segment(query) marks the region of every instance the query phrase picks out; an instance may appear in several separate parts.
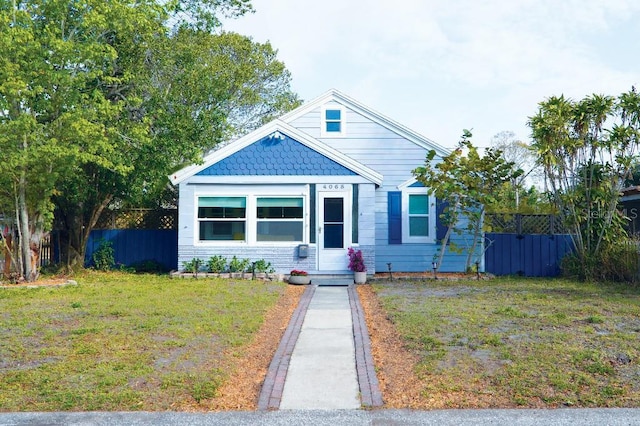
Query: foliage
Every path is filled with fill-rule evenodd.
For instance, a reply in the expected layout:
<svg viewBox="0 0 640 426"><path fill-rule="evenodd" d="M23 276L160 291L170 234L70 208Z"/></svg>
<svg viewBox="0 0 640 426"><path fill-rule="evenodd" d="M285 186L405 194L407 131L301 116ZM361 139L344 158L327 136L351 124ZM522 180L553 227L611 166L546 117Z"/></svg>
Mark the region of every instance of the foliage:
<svg viewBox="0 0 640 426"><path fill-rule="evenodd" d="M523 171L514 167L514 163L505 160L500 149L488 148L482 157L471 141L472 133L465 129L461 139L455 150L436 163L436 152L432 150L427 154L425 165L412 171L416 179L427 187L427 191L446 204L440 220L449 228L441 243L437 268L441 267L447 245L456 250L462 249L449 241L452 231L460 234L467 233L473 235L471 243L467 248L467 256L465 270L469 270L473 263L473 258L482 235L482 219L487 206L495 204L501 188L521 176Z"/></svg>
<svg viewBox="0 0 640 426"><path fill-rule="evenodd" d="M202 259L196 258L191 259L193 260L183 262L183 269L188 272L197 275L202 269L203 263L204 263Z"/></svg>
<svg viewBox="0 0 640 426"><path fill-rule="evenodd" d="M506 182L498 191L495 202L486 206L486 213L533 214L555 214L556 210L549 198L549 194L540 192L537 187L533 186L528 188L518 187Z"/></svg>
<svg viewBox="0 0 640 426"><path fill-rule="evenodd" d="M220 255L216 255L212 257L207 261L207 268L209 272L214 273L221 273L225 271L227 264L227 259Z"/></svg>
<svg viewBox="0 0 640 426"><path fill-rule="evenodd" d="M307 276L308 274L306 271L302 270L291 270L290 273L291 276Z"/></svg>
<svg viewBox="0 0 640 426"><path fill-rule="evenodd" d="M250 267L251 263L250 259L245 258L241 259L234 255L229 262L229 272L250 272Z"/></svg>
<svg viewBox="0 0 640 426"><path fill-rule="evenodd" d="M259 273L274 273L275 271L270 262L268 262L263 259L258 259L254 264L254 272Z"/></svg>
<svg viewBox="0 0 640 426"><path fill-rule="evenodd" d="M553 202L566 227L570 230L575 251L580 267L580 276L584 279L591 279L599 276L598 265L603 259L603 251L626 237L624 216L617 208L620 192L637 162L636 158L640 137L640 95L633 89L617 97L596 95L586 97L580 101L574 101L563 97L551 97L540 103L537 114L531 118L529 123L534 141L533 147L544 170L546 181L550 188Z"/></svg>
<svg viewBox="0 0 640 426"><path fill-rule="evenodd" d="M353 249L353 247L349 247L347 254L349 258L349 262L348 267L350 271L357 272L366 272L366 267L363 256L362 251L358 249L358 250Z"/></svg>
<svg viewBox="0 0 640 426"><path fill-rule="evenodd" d="M625 238L612 243L606 243L605 249L594 255L587 257L586 262L587 270L591 271L589 278L596 281L608 281L632 283L636 283L640 277L639 263L640 255L638 248L639 241ZM575 253L569 253L562 259L561 268L563 276L575 279L585 279L583 268L585 265L579 255Z"/></svg>
<svg viewBox="0 0 640 426"><path fill-rule="evenodd" d="M218 14L237 17L252 9L248 0L180 0L168 2L142 2L123 0L96 3L90 0L18 0L0 3L0 149L4 157L0 167L0 205L4 211L15 212L20 236L23 274L29 279L37 277L37 249L43 234L51 228L54 215L62 235L63 258L70 267L82 262L87 238L103 210L111 203L136 204L155 199L166 192L166 176L184 164L201 161L202 153L223 141L297 105L298 99L289 88L290 76L269 43L261 44L238 34L208 31L219 26Z"/></svg>
<svg viewBox="0 0 640 426"><path fill-rule="evenodd" d="M192 405L195 398L208 398L237 367L235 360L225 354L237 354L243 346L250 343L265 320L265 314L284 293L286 283L271 281L257 287L252 281L215 279L193 280L187 285L166 275L144 275L87 271L73 277L80 285L57 288L54 292L49 288L28 289L16 288L2 292L3 325L0 329L0 357L2 364L0 371L0 406L3 411L165 411Z"/></svg>
<svg viewBox="0 0 640 426"><path fill-rule="evenodd" d="M112 244L112 242L104 239L102 239L99 244L98 248L93 254L93 262L96 269L102 271L107 271L113 268L115 264L114 251Z"/></svg>

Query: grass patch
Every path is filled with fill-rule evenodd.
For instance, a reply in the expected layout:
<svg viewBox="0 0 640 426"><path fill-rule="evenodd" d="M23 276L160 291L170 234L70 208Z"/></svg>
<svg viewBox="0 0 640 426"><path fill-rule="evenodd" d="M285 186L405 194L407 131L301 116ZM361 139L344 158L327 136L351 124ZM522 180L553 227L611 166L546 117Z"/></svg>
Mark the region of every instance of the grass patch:
<svg viewBox="0 0 640 426"><path fill-rule="evenodd" d="M594 407L640 407L640 348L637 344L640 334L640 290L632 286L593 284L561 280L504 278L486 281L444 281L376 283L372 286L409 349L421 356L416 373L423 383L425 400L438 401L443 407L484 407L499 406L550 407L571 406Z"/></svg>
<svg viewBox="0 0 640 426"><path fill-rule="evenodd" d="M263 322L265 313L284 292L285 284L215 279L186 281L170 279L166 276L87 272L75 278L80 285L67 287L17 288L0 291L0 411L109 410L168 410L174 407L211 398L230 372L228 353L248 342Z"/></svg>

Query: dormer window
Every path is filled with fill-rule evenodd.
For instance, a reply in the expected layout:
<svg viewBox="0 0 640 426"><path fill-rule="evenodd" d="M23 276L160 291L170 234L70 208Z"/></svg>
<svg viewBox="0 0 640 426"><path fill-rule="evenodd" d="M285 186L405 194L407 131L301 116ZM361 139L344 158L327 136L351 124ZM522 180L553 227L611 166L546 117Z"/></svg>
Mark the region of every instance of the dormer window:
<svg viewBox="0 0 640 426"><path fill-rule="evenodd" d="M322 109L321 137L333 137L344 136L345 132L345 110L340 106L325 105Z"/></svg>

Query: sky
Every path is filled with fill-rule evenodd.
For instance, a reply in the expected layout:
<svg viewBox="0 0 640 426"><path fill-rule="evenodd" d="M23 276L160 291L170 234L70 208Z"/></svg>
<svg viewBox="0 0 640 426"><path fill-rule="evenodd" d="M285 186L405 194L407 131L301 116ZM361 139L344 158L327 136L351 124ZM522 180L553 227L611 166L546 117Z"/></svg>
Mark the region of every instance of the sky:
<svg viewBox="0 0 640 426"><path fill-rule="evenodd" d="M454 147L459 140L463 129L471 129L475 146L486 147L497 133L511 130L519 140L530 141L528 118L536 114L539 103L551 96L563 94L577 100L594 93L616 96L640 84L640 1L633 0L253 0L255 13L224 22L223 29L251 36L255 42L270 42L292 75L292 88L306 102L334 88L443 146Z"/></svg>

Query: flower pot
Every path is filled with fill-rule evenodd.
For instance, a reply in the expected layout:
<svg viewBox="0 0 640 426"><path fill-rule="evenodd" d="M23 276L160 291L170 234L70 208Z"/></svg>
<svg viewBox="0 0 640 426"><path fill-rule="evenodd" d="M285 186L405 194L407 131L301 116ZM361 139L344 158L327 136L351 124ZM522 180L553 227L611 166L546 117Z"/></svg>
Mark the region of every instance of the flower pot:
<svg viewBox="0 0 640 426"><path fill-rule="evenodd" d="M354 280L355 284L362 284L366 283L366 272L354 272Z"/></svg>
<svg viewBox="0 0 640 426"><path fill-rule="evenodd" d="M289 284L301 285L305 285L310 284L311 280L312 279L308 276L290 276L288 279Z"/></svg>

